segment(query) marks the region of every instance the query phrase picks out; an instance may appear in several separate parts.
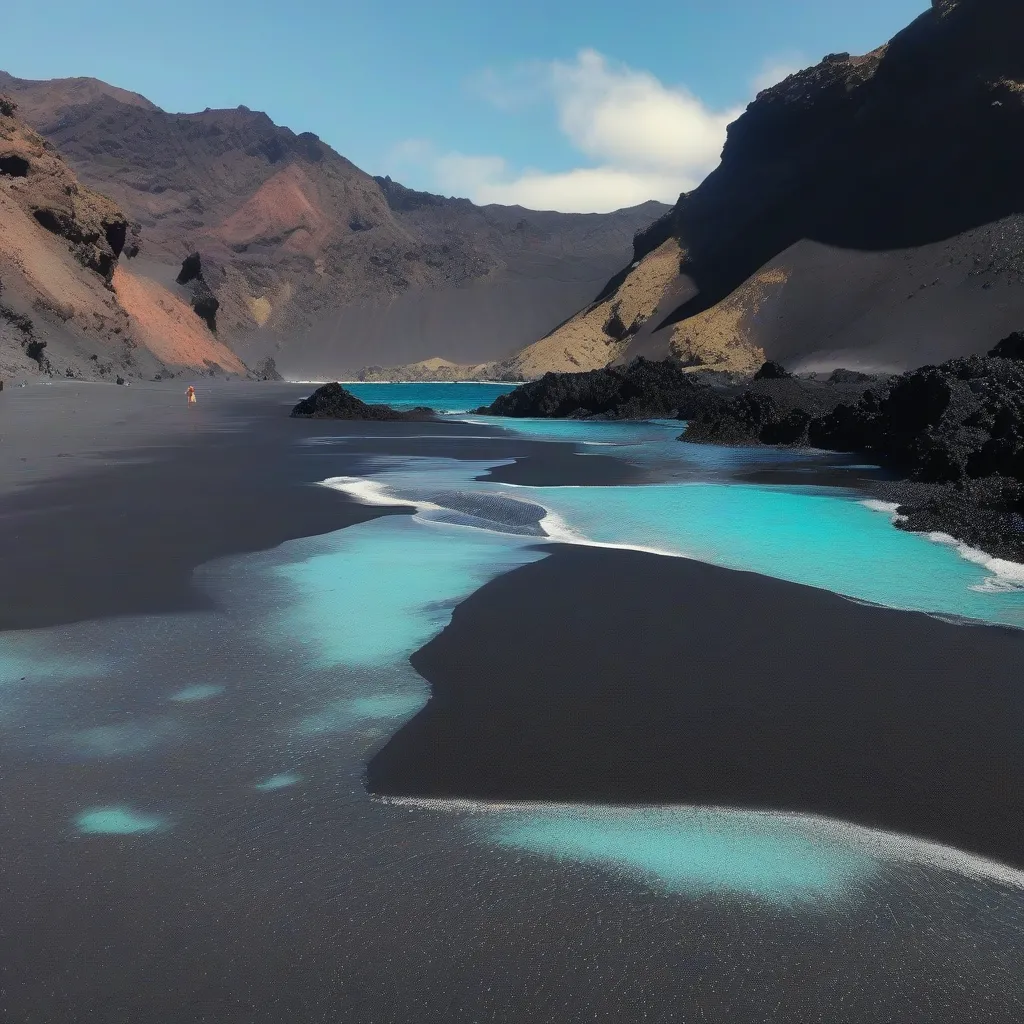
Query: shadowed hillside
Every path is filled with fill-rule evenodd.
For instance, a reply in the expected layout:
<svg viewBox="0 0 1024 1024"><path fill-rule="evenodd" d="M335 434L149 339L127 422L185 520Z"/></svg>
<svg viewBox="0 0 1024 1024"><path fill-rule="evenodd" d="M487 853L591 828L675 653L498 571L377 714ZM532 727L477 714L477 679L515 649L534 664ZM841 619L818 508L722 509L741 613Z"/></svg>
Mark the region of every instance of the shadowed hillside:
<svg viewBox="0 0 1024 1024"><path fill-rule="evenodd" d="M839 53L761 93L729 130L720 167L638 238L632 266L620 272L594 303L519 359L525 365L546 348L620 357L674 355L686 364L750 370L765 356L810 369L842 365L897 369L988 348L1024 320L1024 177L1024 7L1010 0L936 0L930 9L888 44L862 57Z"/></svg>

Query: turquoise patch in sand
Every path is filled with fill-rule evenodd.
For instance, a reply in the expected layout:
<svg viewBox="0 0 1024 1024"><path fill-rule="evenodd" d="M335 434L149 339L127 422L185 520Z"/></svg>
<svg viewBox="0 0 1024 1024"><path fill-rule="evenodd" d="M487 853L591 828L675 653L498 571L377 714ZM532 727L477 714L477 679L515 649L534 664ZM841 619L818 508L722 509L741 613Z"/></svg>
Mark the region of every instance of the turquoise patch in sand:
<svg viewBox="0 0 1024 1024"><path fill-rule="evenodd" d="M297 773L291 772L287 773L283 773L272 776L256 784L254 788L263 792L270 792L290 787L297 784L302 781L303 776Z"/></svg>
<svg viewBox="0 0 1024 1024"><path fill-rule="evenodd" d="M199 684L187 687L169 696L168 700L178 703L194 703L208 700L224 692L224 686Z"/></svg>
<svg viewBox="0 0 1024 1024"><path fill-rule="evenodd" d="M598 810L548 810L516 816L490 826L490 838L500 845L562 860L580 862L624 872L665 889L690 895L731 894L783 905L811 901L827 901L850 895L879 869L878 861L827 836L825 822L820 834L788 818L747 812L643 809L634 811Z"/></svg>
<svg viewBox="0 0 1024 1024"><path fill-rule="evenodd" d="M382 694L335 701L321 711L303 718L299 725L299 731L307 736L337 732L360 727L373 721L390 721L411 716L422 708L426 699L426 686L420 692L404 694L400 693Z"/></svg>
<svg viewBox="0 0 1024 1024"><path fill-rule="evenodd" d="M104 835L128 835L152 833L166 828L166 820L159 816L141 813L125 806L108 806L90 809L79 814L75 820L81 834Z"/></svg>
<svg viewBox="0 0 1024 1024"><path fill-rule="evenodd" d="M315 667L385 667L402 661L440 631L449 619L451 607L495 576L543 556L527 548L537 540L478 530L424 524L407 516L392 516L341 530L320 544L330 549L280 568L276 571L293 585L294 603L277 621L275 632L282 643L301 643Z"/></svg>

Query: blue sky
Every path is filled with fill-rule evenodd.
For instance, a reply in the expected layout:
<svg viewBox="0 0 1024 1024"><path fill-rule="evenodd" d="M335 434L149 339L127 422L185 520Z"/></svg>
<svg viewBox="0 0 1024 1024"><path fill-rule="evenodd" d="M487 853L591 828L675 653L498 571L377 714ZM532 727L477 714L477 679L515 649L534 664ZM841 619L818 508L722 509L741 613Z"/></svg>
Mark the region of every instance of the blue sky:
<svg viewBox="0 0 1024 1024"><path fill-rule="evenodd" d="M620 0L456 0L369 2L318 0L216 0L155 3L150 0L33 0L8 6L0 39L0 68L23 78L92 75L138 92L171 111L247 105L296 130L312 130L359 166L415 187L489 201L559 209L606 210L652 198L673 201L677 192L694 186L717 162L726 123L753 97L757 87L835 51L863 52L880 44L929 6L928 0L652 0L641 4Z"/></svg>

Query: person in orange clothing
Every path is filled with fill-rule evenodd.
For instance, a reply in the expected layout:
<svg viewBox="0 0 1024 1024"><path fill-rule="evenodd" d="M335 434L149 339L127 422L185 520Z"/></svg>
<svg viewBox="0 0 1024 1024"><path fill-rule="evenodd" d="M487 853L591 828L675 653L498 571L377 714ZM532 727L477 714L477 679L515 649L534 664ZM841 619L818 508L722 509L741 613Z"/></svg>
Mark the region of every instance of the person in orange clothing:
<svg viewBox="0 0 1024 1024"><path fill-rule="evenodd" d="M187 392L187 398L188 404L196 404L196 396L194 386L189 385Z"/></svg>

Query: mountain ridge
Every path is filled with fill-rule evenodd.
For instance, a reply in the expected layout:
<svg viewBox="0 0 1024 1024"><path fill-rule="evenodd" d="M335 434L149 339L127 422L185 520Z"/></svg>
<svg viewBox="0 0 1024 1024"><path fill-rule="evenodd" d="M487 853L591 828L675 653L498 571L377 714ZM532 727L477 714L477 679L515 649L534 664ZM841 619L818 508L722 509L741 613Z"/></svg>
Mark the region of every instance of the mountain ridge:
<svg viewBox="0 0 1024 1024"><path fill-rule="evenodd" d="M73 81L31 82L0 73L0 88L12 93L30 114L36 129L63 153L84 182L109 193L140 227L144 251L135 265L140 274L165 286L172 282L187 254L200 252L206 280L218 299L217 335L250 364L270 355L285 372L300 375L350 374L364 366L397 364L439 357L458 364L505 358L567 317L608 279L630 250L633 234L668 207L652 203L610 214L579 215L475 204L412 190L386 179L373 179L310 132L296 134L246 107L173 115L130 93L90 80L80 99Z"/></svg>
<svg viewBox="0 0 1024 1024"><path fill-rule="evenodd" d="M1024 190L1018 173L1024 154L1024 10L1009 0L942 0L888 42L863 56L837 53L761 92L729 129L720 164L698 188L682 196L672 210L638 235L633 260L562 328L532 350L560 347L587 360L670 356L689 366L750 370L763 358L780 359L802 370L851 365L871 369L898 369L986 350L1024 320L1024 220ZM630 287L645 294L632 321L618 326L611 315ZM678 250L678 272L650 283L652 259L665 249Z"/></svg>
<svg viewBox="0 0 1024 1024"><path fill-rule="evenodd" d="M248 370L195 316L180 296L156 283L141 280L123 264L137 249L129 220L113 200L81 183L55 149L18 117L17 103L0 94L0 378L22 379L41 373L63 375L70 378L120 379L189 370L244 375Z"/></svg>

